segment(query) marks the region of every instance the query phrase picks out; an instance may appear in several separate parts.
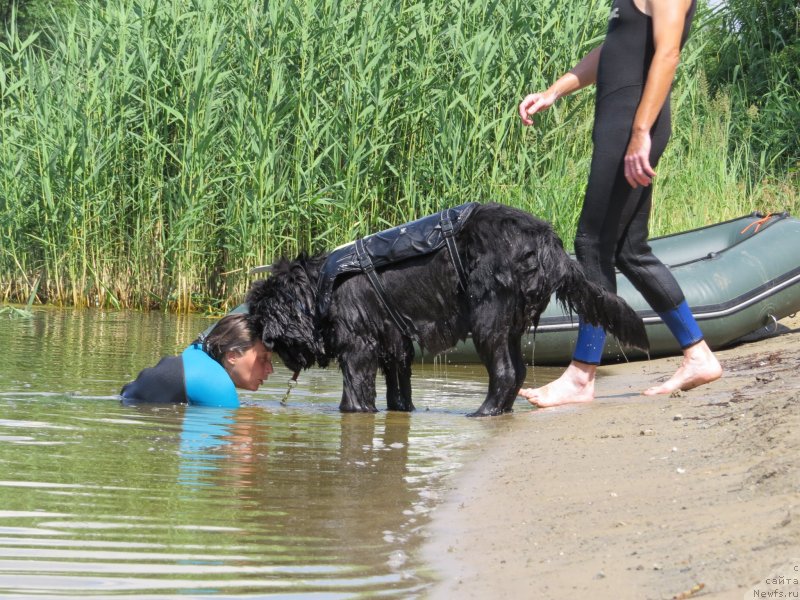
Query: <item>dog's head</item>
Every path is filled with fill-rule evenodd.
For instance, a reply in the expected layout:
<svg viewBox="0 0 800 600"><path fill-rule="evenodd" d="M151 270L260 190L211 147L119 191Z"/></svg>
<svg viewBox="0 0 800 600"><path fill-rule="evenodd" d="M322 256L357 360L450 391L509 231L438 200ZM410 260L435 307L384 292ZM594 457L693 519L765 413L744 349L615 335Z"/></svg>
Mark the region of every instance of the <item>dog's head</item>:
<svg viewBox="0 0 800 600"><path fill-rule="evenodd" d="M316 330L315 321L315 288L316 282L311 279L307 270L304 257L291 261L282 258L273 265L272 275L265 279L253 283L246 297L249 312L255 319L262 332L262 339L265 345L278 354L286 366L293 371L309 368L317 362L324 363L324 352Z"/></svg>

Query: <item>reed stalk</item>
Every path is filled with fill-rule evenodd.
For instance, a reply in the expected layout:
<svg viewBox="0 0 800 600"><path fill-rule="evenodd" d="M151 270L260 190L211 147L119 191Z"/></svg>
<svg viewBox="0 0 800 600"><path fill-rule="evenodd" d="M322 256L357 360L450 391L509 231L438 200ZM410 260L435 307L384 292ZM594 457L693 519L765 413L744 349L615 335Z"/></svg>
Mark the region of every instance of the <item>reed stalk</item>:
<svg viewBox="0 0 800 600"><path fill-rule="evenodd" d="M543 115L535 128L520 127L515 108L524 93L547 86L601 39L607 17L607 3L591 0L582 3L463 0L272 0L82 0L73 14L34 36L21 39L12 26L0 48L0 299L19 302L28 298L40 273L37 300L57 304L173 309L225 308L240 301L249 283L249 268L301 250L318 251L455 204L473 200L503 202L526 209L552 222L569 246L582 199L590 153L592 92L582 92ZM752 156L753 140L732 111L732 95L706 84L702 70L704 50L697 34L687 49L675 95L675 137L659 168L653 233L674 231L764 208L798 209L796 179L770 171L771 161Z"/></svg>

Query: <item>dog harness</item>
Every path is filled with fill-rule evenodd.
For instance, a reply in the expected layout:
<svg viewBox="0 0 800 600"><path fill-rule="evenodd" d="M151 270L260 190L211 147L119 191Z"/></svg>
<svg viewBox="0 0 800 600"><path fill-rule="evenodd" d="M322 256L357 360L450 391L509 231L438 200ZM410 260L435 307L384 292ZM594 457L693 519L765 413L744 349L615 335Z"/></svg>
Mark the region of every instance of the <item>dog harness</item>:
<svg viewBox="0 0 800 600"><path fill-rule="evenodd" d="M414 339L418 338L412 322L404 315L395 309L376 269L435 252L446 246L458 278L460 290L467 291L467 276L456 246L455 237L479 203L471 202L362 238L332 251L321 269L317 291L317 318L325 317L329 309L336 280L340 275L362 273L366 275L381 302L397 326L405 336Z"/></svg>

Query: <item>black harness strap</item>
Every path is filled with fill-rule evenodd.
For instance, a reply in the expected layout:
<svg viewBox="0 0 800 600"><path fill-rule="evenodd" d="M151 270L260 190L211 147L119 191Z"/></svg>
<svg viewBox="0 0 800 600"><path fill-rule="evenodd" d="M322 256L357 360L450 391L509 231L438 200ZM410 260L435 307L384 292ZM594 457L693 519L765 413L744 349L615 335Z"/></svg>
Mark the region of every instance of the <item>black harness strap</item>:
<svg viewBox="0 0 800 600"><path fill-rule="evenodd" d="M374 265L369 255L364 247L363 239L359 239L355 243L356 256L362 272L366 274L376 293L379 299L403 335L414 340L419 340L412 323L409 322L403 315L396 311L390 302L386 291L375 271Z"/></svg>
<svg viewBox="0 0 800 600"><path fill-rule="evenodd" d="M452 219L450 217L450 209L446 209L442 214L440 221L441 228L451 259L451 261L458 276L460 286L465 293L467 290L467 277L459 254L458 253L454 235L454 228Z"/></svg>
<svg viewBox="0 0 800 600"><path fill-rule="evenodd" d="M467 293L468 280L464 262L457 250L456 238L480 203L469 202L363 238L359 253L366 254L375 270L413 258L435 252L446 247L457 276L457 290L461 293ZM338 277L350 273L361 273L364 269L364 258L359 259L355 241L335 249L329 254L321 269L317 285L316 318L325 318L329 309Z"/></svg>

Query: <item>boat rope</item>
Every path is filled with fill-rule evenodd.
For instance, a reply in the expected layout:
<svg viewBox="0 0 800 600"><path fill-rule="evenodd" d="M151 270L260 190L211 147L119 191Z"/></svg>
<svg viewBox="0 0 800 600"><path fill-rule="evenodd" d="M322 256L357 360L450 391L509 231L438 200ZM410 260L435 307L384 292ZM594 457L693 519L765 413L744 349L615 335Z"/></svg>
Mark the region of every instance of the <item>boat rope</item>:
<svg viewBox="0 0 800 600"><path fill-rule="evenodd" d="M297 382L300 372L301 371L295 371L292 376L289 380L287 390L281 400L281 405L287 405L288 399L293 388L297 386Z"/></svg>
<svg viewBox="0 0 800 600"><path fill-rule="evenodd" d="M758 232L760 227L766 223L773 215L770 211L767 215L758 220L752 222L745 227L739 234L745 234L751 227L755 226L754 233Z"/></svg>

